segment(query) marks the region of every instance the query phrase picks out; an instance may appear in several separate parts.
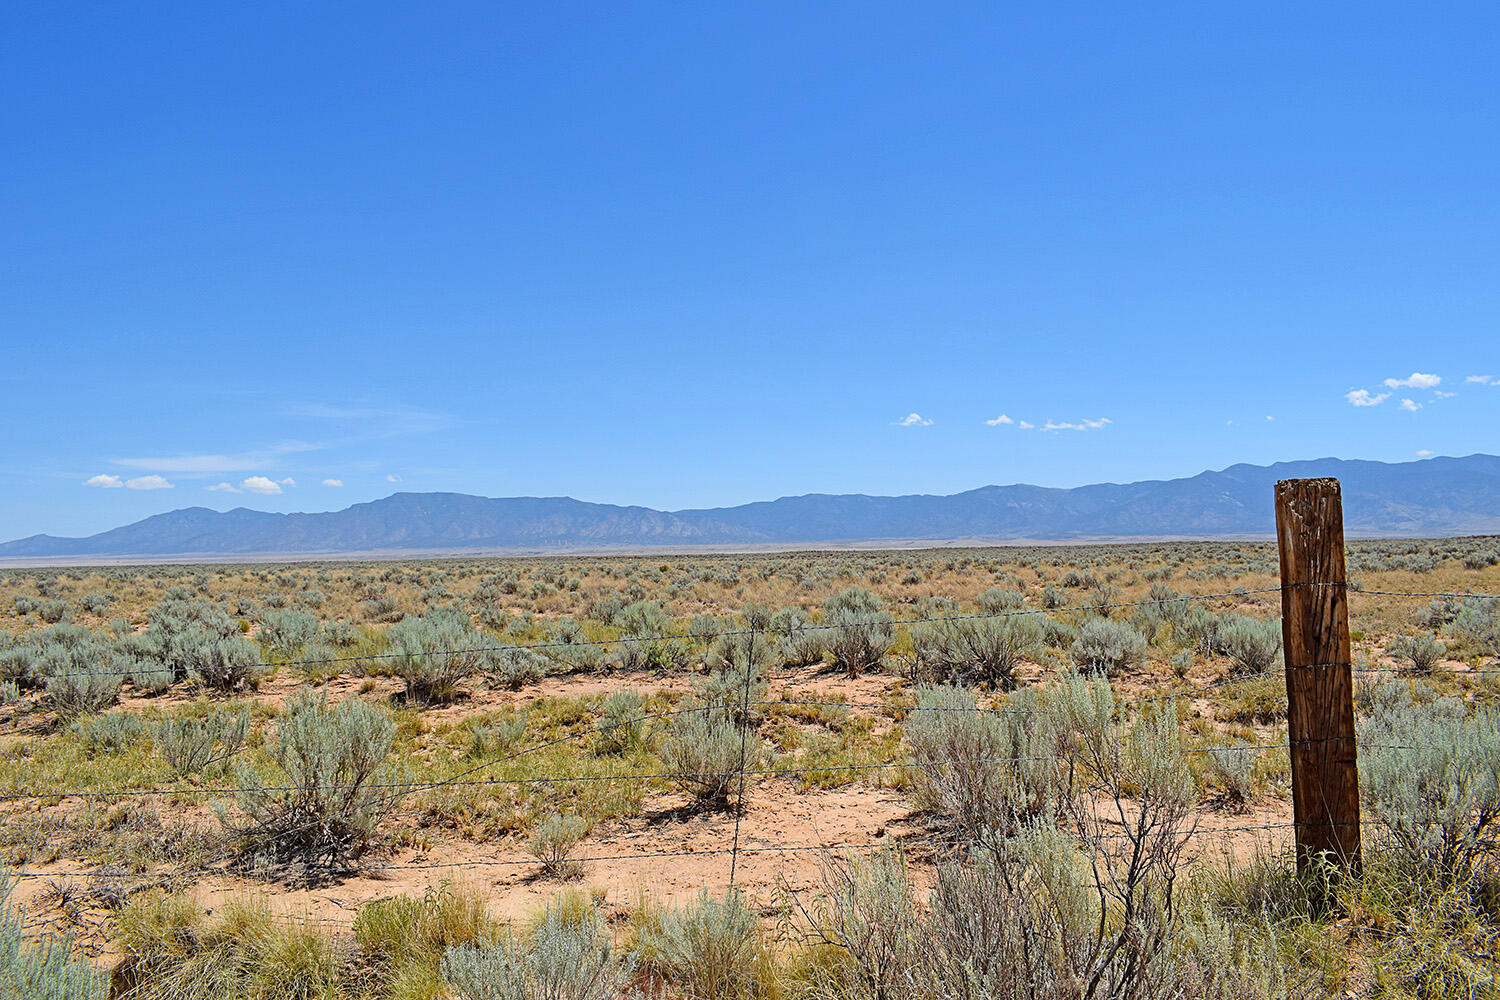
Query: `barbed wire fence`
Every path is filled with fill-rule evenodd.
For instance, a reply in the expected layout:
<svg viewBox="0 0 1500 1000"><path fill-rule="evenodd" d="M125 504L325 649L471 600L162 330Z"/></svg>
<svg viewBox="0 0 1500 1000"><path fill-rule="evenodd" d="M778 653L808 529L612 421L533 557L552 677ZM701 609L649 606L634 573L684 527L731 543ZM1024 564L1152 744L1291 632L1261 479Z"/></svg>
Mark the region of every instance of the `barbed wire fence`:
<svg viewBox="0 0 1500 1000"><path fill-rule="evenodd" d="M872 845L845 841L783 844L742 844L740 825L746 809L745 794L748 779L842 773L849 775L911 769L914 763L903 755L887 760L860 764L751 767L749 709L832 708L869 710L905 720L914 712L967 712L1000 715L1036 712L1002 705L962 707L818 698L798 700L751 697L758 677L755 647L783 636L763 627L729 629L693 637L675 634L633 635L601 639L280 661L273 665L289 667L371 662L395 656L444 656L519 649L539 651L582 646L606 646L627 642L687 642L726 638L745 638L747 651L740 702L740 736L732 835L727 846L685 850L610 853L569 858L581 864L628 862L728 856L728 889L736 890L740 856L868 850ZM594 774L556 773L525 776L481 776L488 769L617 728L713 710L711 705L690 705L583 728L483 762L445 778L422 782L392 782L361 786L381 794L380 805L393 807L411 795L448 788L511 785L565 786L601 782L667 781L697 777L697 772L667 771ZM85 804L154 797L226 798L240 793L302 790L303 786L184 786L0 790L0 806L10 810L80 798ZM1071 608L1022 608L986 613L921 617L894 622L899 626L1071 614L1086 611L1144 608L1176 602L1210 602L1284 592L1290 587L1343 587L1333 580L1296 584ZM227 847L198 863L155 872L113 868L63 872L20 871L17 878L102 880L127 886L181 885L198 878L240 871L226 867L238 857L237 848ZM1338 667L1357 673L1392 674L1392 668L1333 662L1272 667L1159 694L1115 700L1116 711L1123 713L1169 701L1197 698L1225 688L1299 670ZM427 871L536 866L536 860L475 857L456 862L393 862L373 865L374 870ZM1349 589L1348 594L1410 599L1500 600L1500 594ZM1189 755L1289 752L1293 746L1289 741L1185 748ZM1193 837L1295 829L1296 821L1195 828ZM953 762L968 765L1066 761L1066 754L968 759ZM1447 668L1440 672L1464 679L1500 674L1500 668ZM796 627L791 633L862 627L857 624L810 623ZM1356 743L1362 750L1417 751L1417 746ZM308 831L314 822L272 835L283 839ZM326 784L325 790L351 787ZM309 918L332 924L328 918Z"/></svg>

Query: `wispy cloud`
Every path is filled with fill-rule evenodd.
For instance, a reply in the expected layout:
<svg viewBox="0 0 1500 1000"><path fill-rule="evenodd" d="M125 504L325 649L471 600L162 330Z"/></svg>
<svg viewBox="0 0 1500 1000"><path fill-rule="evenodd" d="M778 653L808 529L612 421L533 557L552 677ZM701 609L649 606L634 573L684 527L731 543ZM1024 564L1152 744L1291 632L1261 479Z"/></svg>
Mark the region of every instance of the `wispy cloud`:
<svg viewBox="0 0 1500 1000"><path fill-rule="evenodd" d="M294 403L285 407L282 412L289 416L309 418L352 425L360 439L371 439L436 431L453 426L459 422L453 415L417 407L346 405L319 403Z"/></svg>
<svg viewBox="0 0 1500 1000"><path fill-rule="evenodd" d="M240 493L241 491L229 482L221 482L204 487L206 491L215 492Z"/></svg>
<svg viewBox="0 0 1500 1000"><path fill-rule="evenodd" d="M457 422L451 415L417 408L342 406L326 404L294 404L282 409L285 415L346 423L354 433L350 437L327 440L289 440L264 447L234 452L156 454L109 458L109 463L118 467L190 475L208 475L231 472L259 472L273 468L287 456L399 435L438 430Z"/></svg>
<svg viewBox="0 0 1500 1000"><path fill-rule="evenodd" d="M264 449L235 453L162 455L158 456L111 458L110 464L127 468L148 469L160 472L192 474L206 474L262 470L272 466L285 455L320 450L323 445L300 441L289 441Z"/></svg>
<svg viewBox="0 0 1500 1000"><path fill-rule="evenodd" d="M1390 397L1391 393L1373 393L1367 389L1350 390L1345 395L1346 400L1351 404L1357 407L1370 407L1378 405Z"/></svg>
<svg viewBox="0 0 1500 1000"><path fill-rule="evenodd" d="M1013 425L1022 431L1037 430L1044 432L1073 431L1085 431L1102 429L1114 422L1110 418L1102 417L1095 419L1084 418L1078 421L1056 421L1050 419L1040 426L1030 421L1013 419L1005 413L995 418L986 420L988 426Z"/></svg>
<svg viewBox="0 0 1500 1000"><path fill-rule="evenodd" d="M1386 378L1383 384L1390 389L1404 388L1425 389L1431 389L1441 384L1442 379L1439 375L1414 372L1409 376L1405 378Z"/></svg>
<svg viewBox="0 0 1500 1000"><path fill-rule="evenodd" d="M892 423L897 426L908 427L929 426L933 424L932 419L925 418L916 412L912 412L899 420Z"/></svg>
<svg viewBox="0 0 1500 1000"><path fill-rule="evenodd" d="M1465 381L1469 383L1482 384L1480 385L1496 384L1496 379L1490 375L1471 375L1466 377Z"/></svg>
<svg viewBox="0 0 1500 1000"><path fill-rule="evenodd" d="M1096 419L1086 419L1076 422L1061 422L1049 420L1038 429L1044 432L1051 432L1068 430L1075 431L1084 431L1101 429L1113 422L1110 418L1103 417Z"/></svg>
<svg viewBox="0 0 1500 1000"><path fill-rule="evenodd" d="M344 485L343 480L336 478L326 478L322 480L322 485L328 487L343 487Z"/></svg>
<svg viewBox="0 0 1500 1000"><path fill-rule="evenodd" d="M402 478L399 474L389 473L385 476L385 480L389 483L398 483L402 482Z"/></svg>
<svg viewBox="0 0 1500 1000"><path fill-rule="evenodd" d="M1420 457L1427 457L1432 455L1434 453L1430 450L1426 449L1421 449L1415 453Z"/></svg>
<svg viewBox="0 0 1500 1000"><path fill-rule="evenodd" d="M240 488L245 491L263 495L277 495L283 492L281 484L264 476L252 476L243 480L240 484Z"/></svg>
<svg viewBox="0 0 1500 1000"><path fill-rule="evenodd" d="M173 484L160 475L150 475L122 480L118 475L98 474L84 481L83 485L89 487L111 489L123 488L132 490L145 491L175 488Z"/></svg>
<svg viewBox="0 0 1500 1000"><path fill-rule="evenodd" d="M1405 411L1414 412L1421 409L1423 404L1415 402L1414 400L1408 398L1404 398L1399 402L1400 409Z"/></svg>

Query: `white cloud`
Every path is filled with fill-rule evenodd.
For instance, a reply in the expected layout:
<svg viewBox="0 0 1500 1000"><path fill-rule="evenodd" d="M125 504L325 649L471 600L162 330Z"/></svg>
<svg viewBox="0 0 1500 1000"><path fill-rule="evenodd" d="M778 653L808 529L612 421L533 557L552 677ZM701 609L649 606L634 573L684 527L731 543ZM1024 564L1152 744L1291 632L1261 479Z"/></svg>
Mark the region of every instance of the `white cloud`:
<svg viewBox="0 0 1500 1000"><path fill-rule="evenodd" d="M89 487L113 489L114 488L122 488L124 484L119 476L104 474L100 474L91 477L83 482L83 485Z"/></svg>
<svg viewBox="0 0 1500 1000"><path fill-rule="evenodd" d="M1400 409L1405 411L1414 412L1422 408L1422 404L1415 402L1408 398L1403 398L1400 402Z"/></svg>
<svg viewBox="0 0 1500 1000"><path fill-rule="evenodd" d="M1390 393L1383 393L1373 394L1367 389L1350 390L1345 395L1346 400L1351 404L1357 407L1369 407L1378 405L1390 397Z"/></svg>
<svg viewBox="0 0 1500 1000"><path fill-rule="evenodd" d="M1065 420L1049 420L1041 426L1041 430L1096 430L1116 422L1107 417L1101 417L1096 420L1080 420L1078 424ZM1023 430L1030 430L1036 425L1027 423L1024 419L1021 425Z"/></svg>
<svg viewBox="0 0 1500 1000"><path fill-rule="evenodd" d="M1267 415L1265 419L1269 422L1270 421L1274 421L1275 417L1271 415Z"/></svg>
<svg viewBox="0 0 1500 1000"><path fill-rule="evenodd" d="M126 488L133 490L152 490L173 488L173 484L160 475L147 475L126 480L124 484Z"/></svg>
<svg viewBox="0 0 1500 1000"><path fill-rule="evenodd" d="M1425 457L1430 456L1434 453L1430 450L1427 449L1417 450L1416 454L1420 457Z"/></svg>
<svg viewBox="0 0 1500 1000"><path fill-rule="evenodd" d="M385 475L385 480L389 483L398 483L402 482L402 477L393 473Z"/></svg>
<svg viewBox="0 0 1500 1000"><path fill-rule="evenodd" d="M289 476L278 481L281 485L286 486L295 487L296 483L294 479Z"/></svg>
<svg viewBox="0 0 1500 1000"><path fill-rule="evenodd" d="M1109 418L1102 418L1095 419L1084 419L1078 422L1060 422L1049 420L1039 429L1044 432L1049 432L1065 430L1085 431L1096 429L1101 429L1113 421Z"/></svg>
<svg viewBox="0 0 1500 1000"><path fill-rule="evenodd" d="M1434 374L1425 374L1418 372L1414 372L1408 377L1403 379L1389 378L1384 380L1384 385L1389 389L1404 388L1431 389L1441 384L1443 378Z"/></svg>
<svg viewBox="0 0 1500 1000"><path fill-rule="evenodd" d="M241 492L238 488L227 482L221 482L205 487L206 491L217 492L237 493Z"/></svg>
<svg viewBox="0 0 1500 1000"><path fill-rule="evenodd" d="M994 418L986 420L985 422L988 426L1011 425L1015 421L1007 415L1003 413Z"/></svg>
<svg viewBox="0 0 1500 1000"><path fill-rule="evenodd" d="M277 495L283 492L280 484L264 476L252 476L243 480L240 484L240 488L249 492L265 495Z"/></svg>
<svg viewBox="0 0 1500 1000"><path fill-rule="evenodd" d="M1487 375L1471 375L1466 377L1465 381L1469 383L1484 384L1490 384L1496 381L1493 376Z"/></svg>
<svg viewBox="0 0 1500 1000"><path fill-rule="evenodd" d="M322 485L329 487L342 487L344 484L342 480L337 478L327 478L322 481Z"/></svg>
<svg viewBox="0 0 1500 1000"><path fill-rule="evenodd" d="M1455 397L1458 393L1446 391L1437 390L1433 393L1435 397L1441 399L1451 398Z"/></svg>
<svg viewBox="0 0 1500 1000"><path fill-rule="evenodd" d="M1023 430L1035 429L1035 425L1027 421L1023 420L1019 422L1018 427Z"/></svg>
<svg viewBox="0 0 1500 1000"><path fill-rule="evenodd" d="M904 427L923 426L929 426L934 422L930 419L924 418L916 412L912 412L900 420L895 422L895 425Z"/></svg>

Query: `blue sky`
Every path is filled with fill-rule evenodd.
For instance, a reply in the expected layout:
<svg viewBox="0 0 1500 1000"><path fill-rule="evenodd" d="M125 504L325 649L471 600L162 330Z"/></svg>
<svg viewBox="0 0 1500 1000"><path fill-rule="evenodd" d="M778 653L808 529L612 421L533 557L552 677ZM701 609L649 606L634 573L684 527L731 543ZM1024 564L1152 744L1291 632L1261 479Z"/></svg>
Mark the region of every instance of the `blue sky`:
<svg viewBox="0 0 1500 1000"><path fill-rule="evenodd" d="M992 482L1063 485L1177 476L1232 464L1331 455L1394 461L1499 450L1500 63L1492 57L1500 16L1494 5L737 4L20 5L0 12L0 124L0 536L89 533L182 505L328 510L402 489L550 495L678 508L813 492L952 492Z"/></svg>

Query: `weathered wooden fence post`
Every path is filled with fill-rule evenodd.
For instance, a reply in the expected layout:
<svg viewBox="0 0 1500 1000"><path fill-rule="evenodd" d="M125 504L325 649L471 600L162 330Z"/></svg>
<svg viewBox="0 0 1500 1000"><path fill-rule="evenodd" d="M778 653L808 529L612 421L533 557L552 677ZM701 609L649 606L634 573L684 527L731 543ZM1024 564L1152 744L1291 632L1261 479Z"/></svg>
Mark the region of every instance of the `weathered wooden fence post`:
<svg viewBox="0 0 1500 1000"><path fill-rule="evenodd" d="M1329 862L1337 875L1357 872L1361 863L1359 789L1353 707L1352 660L1348 623L1344 533L1340 483L1334 478L1281 480L1274 488L1280 571L1291 774L1299 872Z"/></svg>

